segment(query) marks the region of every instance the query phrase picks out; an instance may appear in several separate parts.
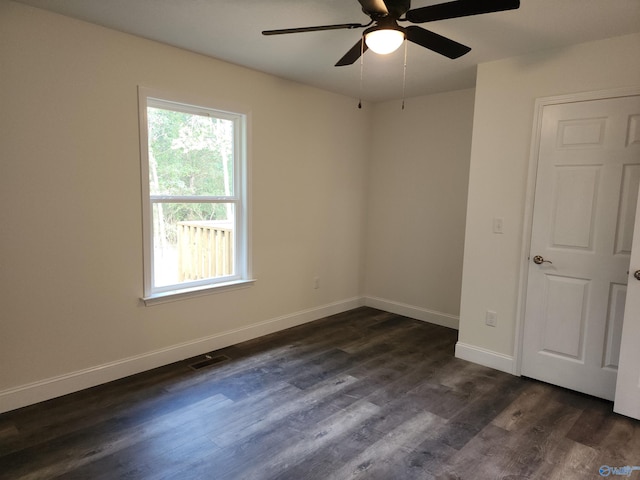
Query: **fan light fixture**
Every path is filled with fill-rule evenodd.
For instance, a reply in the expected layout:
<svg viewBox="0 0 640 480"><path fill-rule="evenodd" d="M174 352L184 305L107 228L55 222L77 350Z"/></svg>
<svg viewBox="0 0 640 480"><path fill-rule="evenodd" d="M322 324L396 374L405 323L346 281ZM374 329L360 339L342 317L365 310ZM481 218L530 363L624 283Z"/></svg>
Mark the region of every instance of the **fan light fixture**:
<svg viewBox="0 0 640 480"><path fill-rule="evenodd" d="M387 28L375 28L370 31L364 33L365 41L368 47L374 52L380 54L388 54L397 50L402 44L405 39L405 33L399 29Z"/></svg>

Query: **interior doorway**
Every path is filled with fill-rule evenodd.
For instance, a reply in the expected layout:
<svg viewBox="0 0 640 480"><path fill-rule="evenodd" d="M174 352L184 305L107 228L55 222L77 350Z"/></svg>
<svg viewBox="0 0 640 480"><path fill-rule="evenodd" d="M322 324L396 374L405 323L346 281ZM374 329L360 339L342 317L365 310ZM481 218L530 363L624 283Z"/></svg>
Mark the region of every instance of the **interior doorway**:
<svg viewBox="0 0 640 480"><path fill-rule="evenodd" d="M523 329L520 356L521 374L592 395L614 400L622 330L640 175L640 146L629 142L636 122L640 122L640 95L603 95L600 99L594 94L589 98L578 96L539 100L535 138L535 184L531 207L530 241L527 258L523 308Z"/></svg>

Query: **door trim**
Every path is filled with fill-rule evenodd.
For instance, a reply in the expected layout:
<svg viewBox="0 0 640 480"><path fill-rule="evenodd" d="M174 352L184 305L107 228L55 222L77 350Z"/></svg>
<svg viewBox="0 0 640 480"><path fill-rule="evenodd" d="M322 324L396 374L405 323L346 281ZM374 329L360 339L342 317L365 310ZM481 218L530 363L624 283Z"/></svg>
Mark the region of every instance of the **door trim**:
<svg viewBox="0 0 640 480"><path fill-rule="evenodd" d="M524 339L524 321L530 262L528 258L531 246L531 241L535 192L542 123L542 114L545 106L573 103L584 101L598 100L640 95L640 86L637 86L577 93L537 98L535 102L532 133L527 176L525 202L523 216L523 224L518 295L516 307L516 314L514 346L515 375L521 376L522 366L522 351Z"/></svg>

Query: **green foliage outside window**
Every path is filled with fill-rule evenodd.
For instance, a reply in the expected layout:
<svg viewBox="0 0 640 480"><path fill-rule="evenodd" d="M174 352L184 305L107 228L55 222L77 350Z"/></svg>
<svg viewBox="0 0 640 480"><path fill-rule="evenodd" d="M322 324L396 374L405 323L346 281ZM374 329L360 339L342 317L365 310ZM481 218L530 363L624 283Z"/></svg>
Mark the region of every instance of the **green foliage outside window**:
<svg viewBox="0 0 640 480"><path fill-rule="evenodd" d="M149 170L151 195L190 196L226 196L233 195L233 148L234 143L233 122L229 120L170 110L147 107L149 139ZM172 244L176 242L176 223L183 221L206 220L232 220L232 206L227 203L180 203L161 203L158 220L162 223L165 240Z"/></svg>

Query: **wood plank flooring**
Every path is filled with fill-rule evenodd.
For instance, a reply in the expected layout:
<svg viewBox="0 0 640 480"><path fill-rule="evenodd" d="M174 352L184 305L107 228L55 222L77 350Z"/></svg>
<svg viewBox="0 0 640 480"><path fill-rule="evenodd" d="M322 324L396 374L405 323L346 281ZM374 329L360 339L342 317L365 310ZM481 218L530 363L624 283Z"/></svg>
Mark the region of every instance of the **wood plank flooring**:
<svg viewBox="0 0 640 480"><path fill-rule="evenodd" d="M516 377L453 358L457 331L364 307L208 354L222 361L194 371L189 365L207 358L190 359L67 396L0 415L0 479L244 479L268 480L418 479L542 479L598 479L600 467L640 466L640 423L612 413L611 403L531 380ZM640 471L632 471L630 477L609 477L640 479Z"/></svg>

